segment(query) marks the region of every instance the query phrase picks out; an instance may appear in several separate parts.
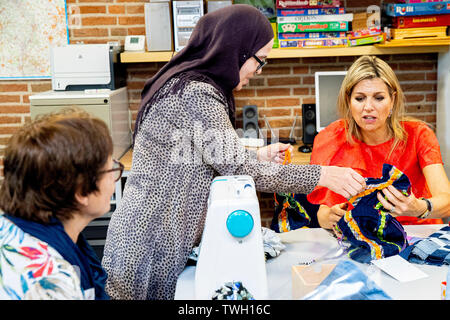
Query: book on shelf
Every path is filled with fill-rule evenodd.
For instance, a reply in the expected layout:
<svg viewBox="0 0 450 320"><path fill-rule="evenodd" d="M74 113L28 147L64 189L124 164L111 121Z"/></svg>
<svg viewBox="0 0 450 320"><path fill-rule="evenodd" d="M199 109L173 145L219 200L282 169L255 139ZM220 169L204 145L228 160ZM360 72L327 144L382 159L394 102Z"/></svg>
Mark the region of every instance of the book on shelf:
<svg viewBox="0 0 450 320"><path fill-rule="evenodd" d="M276 0L276 8L315 8L337 7L341 7L341 2L338 0Z"/></svg>
<svg viewBox="0 0 450 320"><path fill-rule="evenodd" d="M331 7L327 8L320 8L310 9L304 8L286 9L282 9L278 8L277 11L277 17L292 16L314 15L326 15L341 14L345 14L346 12L344 7Z"/></svg>
<svg viewBox="0 0 450 320"><path fill-rule="evenodd" d="M352 13L348 13L346 14L324 15L314 15L292 16L287 16L283 17L279 16L277 18L277 23L289 23L310 22L331 22L329 21L337 22L346 21L348 22L353 20L353 15Z"/></svg>
<svg viewBox="0 0 450 320"><path fill-rule="evenodd" d="M310 48L330 48L347 47L347 38L327 38L325 39L313 39L291 40L285 40L279 39L280 49L287 49Z"/></svg>
<svg viewBox="0 0 450 320"><path fill-rule="evenodd" d="M444 2L436 2L414 3L410 4L406 3L385 3L383 6L384 10L388 16L394 17L403 16L431 15L440 14L450 14L450 1L446 1Z"/></svg>
<svg viewBox="0 0 450 320"><path fill-rule="evenodd" d="M414 16L404 17L396 17L392 18L392 24L393 28L418 28L425 27L446 26L450 26L450 14L441 14L437 15Z"/></svg>
<svg viewBox="0 0 450 320"><path fill-rule="evenodd" d="M315 32L336 31L348 31L348 21L336 22L331 21L331 22L309 22L287 23L278 23L278 33L309 32Z"/></svg>
<svg viewBox="0 0 450 320"><path fill-rule="evenodd" d="M352 30L363 30L375 28L380 29L381 27L381 15L379 11L374 12L368 13L369 12L354 13L354 16L352 22Z"/></svg>
<svg viewBox="0 0 450 320"><path fill-rule="evenodd" d="M278 33L278 39L287 40L293 40L312 39L336 38L345 38L346 36L346 32L300 32L296 33Z"/></svg>

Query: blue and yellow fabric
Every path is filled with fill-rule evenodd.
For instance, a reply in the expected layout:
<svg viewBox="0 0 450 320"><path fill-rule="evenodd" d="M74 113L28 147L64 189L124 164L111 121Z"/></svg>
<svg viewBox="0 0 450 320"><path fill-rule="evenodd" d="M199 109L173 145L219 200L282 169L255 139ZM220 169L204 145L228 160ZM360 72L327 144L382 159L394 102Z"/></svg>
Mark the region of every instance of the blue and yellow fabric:
<svg viewBox="0 0 450 320"><path fill-rule="evenodd" d="M378 200L376 195L382 189L392 185L406 195L410 194L410 182L407 176L394 166L387 164L383 164L382 178L366 178L367 189L349 200L353 208L347 211L338 223L338 227L345 237L351 244L348 254L351 259L364 263L370 263L371 260L379 259L395 255L408 246L406 234L402 226L382 205Z"/></svg>

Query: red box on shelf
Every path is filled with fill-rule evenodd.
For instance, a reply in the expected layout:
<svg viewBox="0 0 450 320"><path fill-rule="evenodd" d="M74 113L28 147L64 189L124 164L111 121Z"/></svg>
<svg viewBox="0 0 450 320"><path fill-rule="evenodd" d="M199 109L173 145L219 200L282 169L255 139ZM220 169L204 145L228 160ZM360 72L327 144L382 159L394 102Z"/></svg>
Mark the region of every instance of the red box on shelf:
<svg viewBox="0 0 450 320"><path fill-rule="evenodd" d="M425 27L446 26L450 26L450 14L443 14L441 15L429 15L415 16L397 17L393 18L393 28L418 28Z"/></svg>

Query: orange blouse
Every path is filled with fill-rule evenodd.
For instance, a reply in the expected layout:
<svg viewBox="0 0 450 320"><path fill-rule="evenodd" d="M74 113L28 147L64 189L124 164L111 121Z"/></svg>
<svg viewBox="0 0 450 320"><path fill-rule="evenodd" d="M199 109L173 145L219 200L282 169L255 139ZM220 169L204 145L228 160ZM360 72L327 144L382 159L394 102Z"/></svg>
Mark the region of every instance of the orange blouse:
<svg viewBox="0 0 450 320"><path fill-rule="evenodd" d="M363 176L376 178L382 176L382 167L384 163L393 165L406 174L410 180L412 193L418 198L423 197L427 198L431 197L422 169L431 164L443 164L442 158L438 141L434 133L425 123L418 121L404 121L402 124L407 134L406 143L400 143L388 158L394 139L390 140L378 145L368 145L354 138L355 144L347 143L345 128L345 121L341 119L334 122L318 134L315 138L311 158L311 164L339 166L352 168ZM344 197L335 193L324 187L317 187L307 197L310 202L316 204L324 204L330 207L347 201ZM420 219L413 217L397 217L402 224L415 223L421 223ZM424 223L442 223L440 219L422 219Z"/></svg>

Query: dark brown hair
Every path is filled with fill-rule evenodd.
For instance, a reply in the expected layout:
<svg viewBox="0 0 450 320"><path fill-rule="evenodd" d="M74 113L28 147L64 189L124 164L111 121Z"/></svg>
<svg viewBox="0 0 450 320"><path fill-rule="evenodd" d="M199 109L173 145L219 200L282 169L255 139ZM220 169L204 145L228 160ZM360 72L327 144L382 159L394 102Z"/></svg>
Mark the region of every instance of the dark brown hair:
<svg viewBox="0 0 450 320"><path fill-rule="evenodd" d="M77 108L66 108L59 112L40 116L33 121L24 125L10 138L4 157L4 179L0 187L0 208L6 213L26 219L46 223L52 215L63 221L71 218L73 213L78 210L78 203L75 197L77 191L83 196L98 191L97 183L99 176L99 171L106 165L107 161L113 150L112 140L107 125L102 121Z"/></svg>

